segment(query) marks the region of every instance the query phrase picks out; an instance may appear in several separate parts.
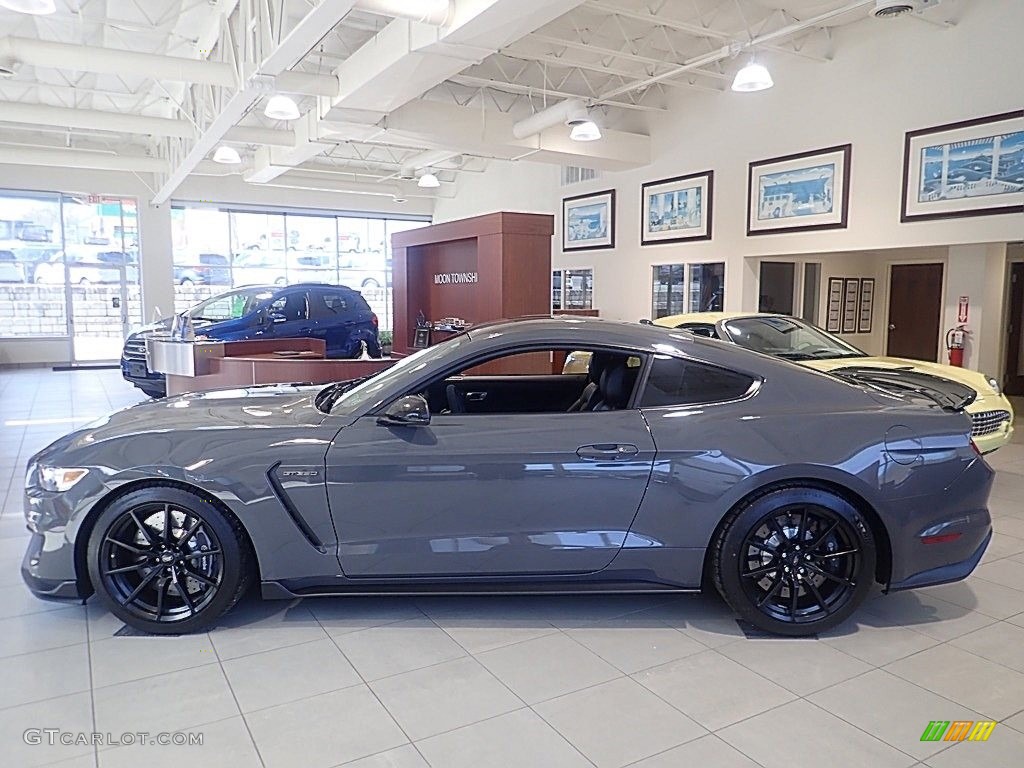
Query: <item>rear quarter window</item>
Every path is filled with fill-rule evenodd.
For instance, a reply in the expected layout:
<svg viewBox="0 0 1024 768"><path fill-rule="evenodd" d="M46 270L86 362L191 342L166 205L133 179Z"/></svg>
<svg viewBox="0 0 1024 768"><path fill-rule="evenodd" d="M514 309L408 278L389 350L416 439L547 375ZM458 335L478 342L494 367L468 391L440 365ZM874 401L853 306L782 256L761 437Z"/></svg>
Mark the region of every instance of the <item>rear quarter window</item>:
<svg viewBox="0 0 1024 768"><path fill-rule="evenodd" d="M726 369L666 356L656 356L652 362L652 366L641 396L640 407L649 407L714 403L740 398L749 391L754 382L752 377Z"/></svg>

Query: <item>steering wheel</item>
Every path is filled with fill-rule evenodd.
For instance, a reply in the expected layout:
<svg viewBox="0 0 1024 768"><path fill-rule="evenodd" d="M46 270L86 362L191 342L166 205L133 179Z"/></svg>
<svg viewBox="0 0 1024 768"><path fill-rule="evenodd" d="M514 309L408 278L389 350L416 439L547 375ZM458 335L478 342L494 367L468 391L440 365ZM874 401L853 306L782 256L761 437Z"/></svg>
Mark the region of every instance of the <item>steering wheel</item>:
<svg viewBox="0 0 1024 768"><path fill-rule="evenodd" d="M460 414L466 412L464 399L461 394L453 384L448 384L445 389L445 393L449 411L453 414Z"/></svg>

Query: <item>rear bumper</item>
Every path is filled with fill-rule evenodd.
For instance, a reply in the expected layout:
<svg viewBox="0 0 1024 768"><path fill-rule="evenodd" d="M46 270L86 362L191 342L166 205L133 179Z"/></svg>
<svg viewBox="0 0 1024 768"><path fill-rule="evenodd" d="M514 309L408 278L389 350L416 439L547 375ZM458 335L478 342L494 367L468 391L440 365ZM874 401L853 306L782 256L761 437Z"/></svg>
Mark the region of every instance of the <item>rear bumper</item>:
<svg viewBox="0 0 1024 768"><path fill-rule="evenodd" d="M975 458L948 486L926 495L902 500L891 516L902 523L895 530L891 529L892 571L887 589L899 590L950 582L966 578L978 564L992 536L992 522L988 507L988 498L995 473L982 458Z"/></svg>
<svg viewBox="0 0 1024 768"><path fill-rule="evenodd" d="M900 582L890 584L887 591L896 591L943 584L962 580L969 576L977 566L984 554L992 538L992 531L990 527L988 533L974 552L967 558L959 562L936 567L916 574Z"/></svg>

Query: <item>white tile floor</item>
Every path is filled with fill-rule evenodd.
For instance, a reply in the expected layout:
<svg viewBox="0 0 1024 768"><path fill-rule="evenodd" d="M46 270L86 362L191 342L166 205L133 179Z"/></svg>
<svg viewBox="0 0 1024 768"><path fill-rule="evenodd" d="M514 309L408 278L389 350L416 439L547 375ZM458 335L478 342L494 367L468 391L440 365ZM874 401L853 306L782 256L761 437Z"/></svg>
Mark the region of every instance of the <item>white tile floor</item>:
<svg viewBox="0 0 1024 768"><path fill-rule="evenodd" d="M1024 439L990 457L999 474L992 501L997 534L982 567L965 583L872 599L849 624L817 640L747 640L716 596L658 597L339 599L242 604L209 633L179 638L114 637L121 624L95 605L68 607L36 600L23 588L18 570L26 539L20 508L24 460L51 439L101 414L140 399L115 371L57 373L22 370L0 372L0 753L3 766L167 766L467 768L586 766L749 768L929 766L936 768L1021 765L1024 739ZM202 731L204 746L29 746L22 739L26 727L75 731L127 732ZM1000 723L987 743L920 742L928 720L997 719Z"/></svg>

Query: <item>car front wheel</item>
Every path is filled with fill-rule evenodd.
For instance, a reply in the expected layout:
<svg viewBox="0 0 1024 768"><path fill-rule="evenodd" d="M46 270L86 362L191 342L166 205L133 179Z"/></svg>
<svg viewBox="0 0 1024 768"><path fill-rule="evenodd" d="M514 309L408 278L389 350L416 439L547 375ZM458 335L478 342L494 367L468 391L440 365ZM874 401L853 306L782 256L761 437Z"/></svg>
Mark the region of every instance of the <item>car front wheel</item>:
<svg viewBox="0 0 1024 768"><path fill-rule="evenodd" d="M90 537L87 554L89 574L99 599L113 614L133 628L155 634L181 634L208 628L219 616L233 606L247 589L252 577L252 556L238 522L229 519L214 504L194 493L170 486L153 486L134 491L112 502L100 515Z"/></svg>
<svg viewBox="0 0 1024 768"><path fill-rule="evenodd" d="M825 490L811 487L786 487L765 493L730 514L713 544L713 573L716 587L733 610L756 627L778 635L801 636L825 631L845 621L865 599L875 577L876 548L872 531L860 512L844 498Z"/></svg>

